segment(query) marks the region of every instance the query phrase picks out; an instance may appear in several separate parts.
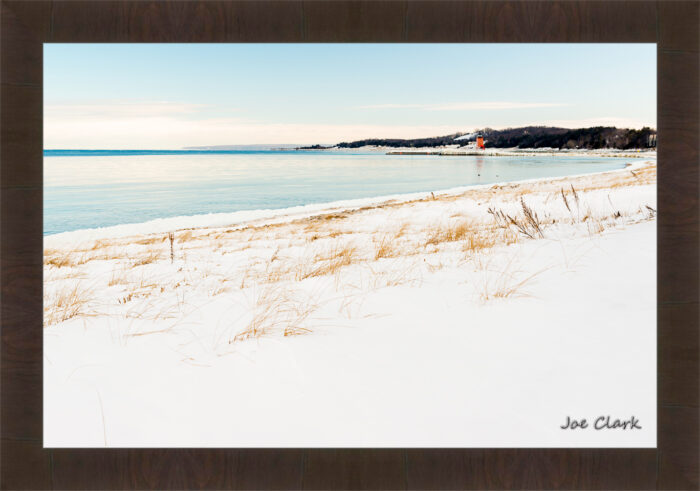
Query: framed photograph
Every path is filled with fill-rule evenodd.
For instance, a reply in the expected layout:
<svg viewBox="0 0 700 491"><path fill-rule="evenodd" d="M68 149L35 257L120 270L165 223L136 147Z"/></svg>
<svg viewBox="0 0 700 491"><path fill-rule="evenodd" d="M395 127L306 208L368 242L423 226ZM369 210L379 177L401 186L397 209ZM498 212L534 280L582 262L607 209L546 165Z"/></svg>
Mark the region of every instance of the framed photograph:
<svg viewBox="0 0 700 491"><path fill-rule="evenodd" d="M66 2L3 2L2 262L3 488L125 488L382 488L618 488L695 489L698 484L698 100L697 3L395 2Z"/></svg>
<svg viewBox="0 0 700 491"><path fill-rule="evenodd" d="M656 447L656 46L652 44L135 44L45 44L44 54L44 446L59 447ZM359 65L368 73L355 77Z"/></svg>

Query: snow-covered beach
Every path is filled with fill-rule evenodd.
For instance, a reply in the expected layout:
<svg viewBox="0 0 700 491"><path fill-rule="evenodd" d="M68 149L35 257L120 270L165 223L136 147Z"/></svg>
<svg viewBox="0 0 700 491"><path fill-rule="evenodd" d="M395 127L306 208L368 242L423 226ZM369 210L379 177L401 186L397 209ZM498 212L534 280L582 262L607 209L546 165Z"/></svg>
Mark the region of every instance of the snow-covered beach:
<svg viewBox="0 0 700 491"><path fill-rule="evenodd" d="M655 446L656 308L656 163L641 159L626 169L594 174L335 203L277 211L170 220L45 236L44 445L49 446L119 446L364 447ZM641 419L639 431L566 431L559 428L568 418L607 416Z"/></svg>

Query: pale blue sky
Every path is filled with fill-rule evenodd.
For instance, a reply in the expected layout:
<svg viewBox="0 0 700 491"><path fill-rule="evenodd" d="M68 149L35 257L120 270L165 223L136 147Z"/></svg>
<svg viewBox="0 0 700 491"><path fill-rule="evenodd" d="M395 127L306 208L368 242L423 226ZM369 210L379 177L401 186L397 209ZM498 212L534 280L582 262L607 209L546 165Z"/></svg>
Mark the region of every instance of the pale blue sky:
<svg viewBox="0 0 700 491"><path fill-rule="evenodd" d="M411 137L433 136L488 126L496 128L536 124L572 127L607 125L635 127L656 126L656 46L652 44L491 44L45 44L44 53L45 148L177 148L196 145L283 143L332 143L368 137Z"/></svg>

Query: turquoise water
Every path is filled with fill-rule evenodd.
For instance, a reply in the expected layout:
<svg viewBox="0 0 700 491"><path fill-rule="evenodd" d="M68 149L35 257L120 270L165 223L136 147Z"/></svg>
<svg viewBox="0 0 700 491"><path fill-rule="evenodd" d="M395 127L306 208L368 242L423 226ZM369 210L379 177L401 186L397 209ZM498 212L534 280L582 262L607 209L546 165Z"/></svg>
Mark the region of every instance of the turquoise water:
<svg viewBox="0 0 700 491"><path fill-rule="evenodd" d="M598 172L623 167L628 160L617 158L550 156L526 157L426 156L396 156L373 153L343 153L288 151L62 151L45 151L44 166L44 234L141 222L159 218L260 209L273 209L350 199L439 190L470 185Z"/></svg>

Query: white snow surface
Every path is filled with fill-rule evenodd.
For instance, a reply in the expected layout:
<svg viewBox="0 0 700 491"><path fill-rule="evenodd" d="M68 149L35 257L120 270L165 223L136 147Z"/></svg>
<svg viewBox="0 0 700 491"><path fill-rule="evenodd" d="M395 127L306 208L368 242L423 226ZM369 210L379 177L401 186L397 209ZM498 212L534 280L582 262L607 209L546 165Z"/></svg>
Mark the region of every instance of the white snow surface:
<svg viewBox="0 0 700 491"><path fill-rule="evenodd" d="M478 133L471 133L467 134L454 138L455 141L464 140L468 140L477 136Z"/></svg>
<svg viewBox="0 0 700 491"><path fill-rule="evenodd" d="M45 297L61 287L81 285L93 293L85 312L44 328L44 446L49 447L650 447L656 446L656 192L654 183L582 190L595 176L557 180L552 192L509 185L443 200L424 200L351 213L341 221L346 232L338 237L322 236L335 227L311 231L324 237L298 240L295 230L311 226L309 221L292 222L257 234L239 230L228 243L208 229L194 231L195 239L176 246L176 260L171 264L164 241L165 256L142 266L132 261L147 247L121 241L109 246L125 252L127 259L96 259L70 268L45 265ZM519 217L520 195L542 220L554 219L539 238L517 237L517 242L465 253L464 239L424 247L426 228L465 216L479 223L491 223L490 206ZM360 258L330 274L263 284L246 267L270 274L275 264L334 250L350 243ZM641 430L561 430L567 417L592 421L605 415L621 419L638 418ZM263 311L267 300L274 297L270 336L235 339ZM580 186L581 214L575 220L557 194L558 184ZM409 252L373 259L379 242L390 235ZM293 324L304 335L283 336L275 329ZM125 275L125 284L109 282L116 275ZM618 210L622 217L603 219ZM603 223L602 231L590 223ZM512 295L495 295L513 289Z"/></svg>

